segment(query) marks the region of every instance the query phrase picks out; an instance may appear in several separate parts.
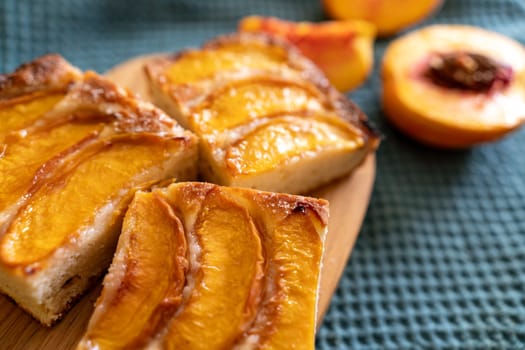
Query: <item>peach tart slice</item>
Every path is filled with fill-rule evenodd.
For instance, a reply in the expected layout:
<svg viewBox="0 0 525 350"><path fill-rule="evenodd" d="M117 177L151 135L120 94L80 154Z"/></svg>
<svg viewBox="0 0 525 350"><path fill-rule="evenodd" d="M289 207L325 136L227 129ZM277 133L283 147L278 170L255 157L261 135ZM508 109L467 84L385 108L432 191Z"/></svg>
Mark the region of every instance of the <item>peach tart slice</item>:
<svg viewBox="0 0 525 350"><path fill-rule="evenodd" d="M319 69L296 49L280 39L261 34L239 33L218 38L206 44L199 50L188 50L176 55L154 59L147 63L146 69L155 102L173 117L198 135L201 140L201 172L206 180L223 185L247 187L276 192L303 193L351 172L378 144L378 137L368 124L366 117L357 107L331 86Z"/></svg>
<svg viewBox="0 0 525 350"><path fill-rule="evenodd" d="M173 177L191 180L196 174L197 142L196 138L150 104L136 100L133 96L92 72L83 74L57 55L48 55L21 66L13 73L0 76L0 179L0 291L10 297L43 324L49 325L58 320L71 304L109 265L117 241L123 214L136 189L146 189L156 183Z"/></svg>
<svg viewBox="0 0 525 350"><path fill-rule="evenodd" d="M475 27L452 25L435 25L411 33L394 41L387 50L384 57L382 69L383 89L383 105L387 116L401 131L426 144L447 148L464 148L477 144L498 139L522 125L525 121L525 48L519 43L499 34Z"/></svg>
<svg viewBox="0 0 525 350"><path fill-rule="evenodd" d="M316 313L316 301L324 239L327 227L328 207L327 201L293 195L272 193L240 188L222 187L206 183L178 183L150 192L138 191L126 214L115 257L103 283L103 288L85 334L77 349L125 349L136 348L159 349L314 349L314 337Z"/></svg>

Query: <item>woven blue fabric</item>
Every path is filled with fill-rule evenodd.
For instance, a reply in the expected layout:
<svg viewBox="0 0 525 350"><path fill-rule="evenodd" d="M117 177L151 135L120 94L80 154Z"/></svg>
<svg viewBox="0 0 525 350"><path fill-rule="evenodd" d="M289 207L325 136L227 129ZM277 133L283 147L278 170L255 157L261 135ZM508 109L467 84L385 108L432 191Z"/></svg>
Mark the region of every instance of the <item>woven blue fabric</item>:
<svg viewBox="0 0 525 350"><path fill-rule="evenodd" d="M385 120L378 101L381 89L378 66L389 39L376 42L376 67L374 75L352 97L386 136L378 154L377 182L361 234L317 338L317 349L525 349L525 129L499 142L460 152L438 151L421 146L396 133ZM101 72L130 57L150 52L173 51L189 46L198 46L205 40L222 33L233 31L240 17L251 14L272 15L295 20L320 20L324 18L319 0L251 1L242 0L202 1L139 0L135 1L74 0L32 1L0 0L0 71L11 70L21 63L47 52L58 52L83 69L94 69ZM439 12L424 23L460 23L477 25L501 32L525 44L525 0L448 0Z"/></svg>

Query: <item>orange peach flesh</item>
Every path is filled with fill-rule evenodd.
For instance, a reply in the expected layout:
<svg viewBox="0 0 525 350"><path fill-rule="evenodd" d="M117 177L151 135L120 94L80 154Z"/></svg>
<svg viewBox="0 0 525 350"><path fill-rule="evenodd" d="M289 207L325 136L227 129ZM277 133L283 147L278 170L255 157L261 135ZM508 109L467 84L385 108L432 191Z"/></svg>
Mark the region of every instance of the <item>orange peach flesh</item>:
<svg viewBox="0 0 525 350"><path fill-rule="evenodd" d="M282 348L290 345L297 349L314 349L316 297L326 218L322 202L285 195L264 194L249 190L221 187L200 183L180 183L148 194L139 193L126 216L116 255L86 334L80 344L80 348L94 348L107 344L107 349L123 349L135 344L158 346L169 349ZM170 317L162 320L164 327L152 337L151 328L144 319L138 320L139 329L127 321L146 309L145 320L154 317L166 291L170 289L165 283L176 269L178 277L181 266L176 263L160 263L175 254L180 257L172 260L184 265L186 285L182 291L179 284L181 277L173 280L179 301L178 308L170 311ZM167 243L171 234L186 240L181 245L187 248L186 259L181 258L182 250L175 252L175 245ZM150 298L146 298L143 290L131 286L148 286L159 283L159 291ZM139 264L138 258L145 254L156 264ZM158 200L169 205L167 217L165 209L159 210ZM131 265L134 273L127 273ZM181 226L186 232L180 234ZM257 346L252 342L258 338ZM122 342L117 337L127 340Z"/></svg>
<svg viewBox="0 0 525 350"><path fill-rule="evenodd" d="M525 50L517 43L498 34L470 27L460 26L432 26L405 36L392 43L385 54L382 67L383 87L383 105L388 118L405 133L425 143L436 146L451 148L463 148L482 142L494 140L513 130L525 122L525 79ZM480 93L456 90L440 87L423 77L421 72L430 54L435 52L446 53L456 50L484 54L513 68L515 80L503 90Z"/></svg>
<svg viewBox="0 0 525 350"><path fill-rule="evenodd" d="M273 169L289 160L293 162L306 157L312 158L321 153L339 150L351 152L363 146L364 142L362 136L339 117L335 115L321 91L312 84L301 80L293 84L288 79L254 77L249 79L242 79L221 87L208 96L205 101L195 107L190 117L189 128L202 137L210 153L224 153L228 175L233 177L243 174L259 174ZM257 46L248 47L247 54L240 49L244 46L228 45L219 50L187 52L193 58L186 63L184 54L166 69L166 74L172 84L176 78L170 78L173 72L185 71L185 75L209 80L211 72L237 68L232 62L250 62L248 66L267 69L279 66L282 62L277 59L264 60L260 57L281 57L271 53L275 51ZM208 58L224 55L229 60L218 59L212 63ZM202 68L203 75L200 71L194 73L198 66ZM222 145L218 140L229 140ZM209 63L208 69L200 66ZM264 122L271 117L272 121Z"/></svg>
<svg viewBox="0 0 525 350"><path fill-rule="evenodd" d="M161 163L165 157L165 149L171 145L164 140L153 138L134 139L130 137L112 140L98 141L96 146L86 147L86 158L71 170L63 173L52 181L48 182L32 196L30 201L17 216L0 241L0 257L5 264L12 265L28 264L45 258L64 243L71 233L76 232L82 227L88 226L94 218L94 214L110 201L123 189L130 191L145 185L132 178L155 164ZM114 210L114 220L120 217L130 199L129 197L120 202ZM82 198L82 201L71 201L71 198ZM104 179L104 181L93 181L94 178Z"/></svg>
<svg viewBox="0 0 525 350"><path fill-rule="evenodd" d="M348 125L342 122L336 117L317 117L305 118L300 116L296 117L290 116L275 118L269 124L264 124L245 136L242 140L228 148L226 152L226 163L233 173L240 174L247 174L268 171L276 166L295 159L304 157L330 149L356 149L362 146L362 142Z"/></svg>
<svg viewBox="0 0 525 350"><path fill-rule="evenodd" d="M193 115L191 125L194 130L201 133L207 133L220 132L247 123L251 120L265 116L278 115L286 111L294 111L319 110L323 108L322 96L313 88L276 79L255 79L242 81L215 92Z"/></svg>
<svg viewBox="0 0 525 350"><path fill-rule="evenodd" d="M261 318L273 319L272 323L265 323L261 332L261 349L284 349L290 344L290 334L296 339L301 339L301 347L305 349L314 349L315 345L312 331L315 327L316 292L318 280L311 278L318 273L318 263L322 255L320 236L312 234L317 231L310 215L306 214L291 215L282 220L275 229L269 245L269 253L273 258L276 278L274 282L275 293L278 297L267 300ZM300 300L301 302L294 305L289 301Z"/></svg>
<svg viewBox="0 0 525 350"><path fill-rule="evenodd" d="M262 274L263 255L259 235L253 222L246 210L223 197L220 193L212 191L206 198L195 224L195 233L201 252L199 261L200 267L199 278L191 292L191 296L180 312L171 322L164 342L167 349L222 349L231 347L247 322L254 318L255 309L245 308L254 302L249 299L257 296Z"/></svg>
<svg viewBox="0 0 525 350"><path fill-rule="evenodd" d="M392 0L323 0L323 5L329 16L335 19L342 20L358 19L372 22L377 28L379 36L386 36L394 34L403 29L421 21L438 9L443 0L410 0L406 1Z"/></svg>
<svg viewBox="0 0 525 350"><path fill-rule="evenodd" d="M2 121L0 124L0 137L4 137L11 132L22 129L27 126L32 124L61 100L64 96L64 94L57 93L46 95L36 94L27 96L23 96L8 102L0 102L0 120Z"/></svg>
<svg viewBox="0 0 525 350"><path fill-rule="evenodd" d="M213 50L188 51L184 53L177 59L176 63L169 66L165 73L169 81L173 84L186 84L213 77L216 72L223 71L232 71L249 68L266 69L286 62L286 57L285 52L276 48L269 48L254 44L255 45L231 45Z"/></svg>
<svg viewBox="0 0 525 350"><path fill-rule="evenodd" d="M373 40L375 36L375 27L367 22L358 20L346 21L313 23L305 22L291 22L269 17L250 16L242 20L239 24L239 30L249 32L262 32L285 39L297 47L304 55L310 59L322 70L333 85L340 91L349 91L355 89L368 77L373 65Z"/></svg>
<svg viewBox="0 0 525 350"><path fill-rule="evenodd" d="M127 249L120 248L106 279L119 288L111 289L108 284L103 290L98 302L106 308L97 308L90 322L89 329L84 338L86 346L107 349L118 349L143 346L167 321L173 314L180 303L185 280L187 247L182 224L165 201L161 197L148 193L138 193L129 208L121 237L129 242ZM104 312L109 308L113 312Z"/></svg>
<svg viewBox="0 0 525 350"><path fill-rule="evenodd" d="M299 201L293 204L291 212L281 213L275 219L276 211L272 208L283 206L283 202L276 198L269 198L265 196L253 196L249 199L264 207L262 218L265 214L275 218L270 222L266 222L267 230L272 234L265 235L263 243L266 248L267 255L271 257L266 268L265 298L261 302L261 307L253 324L242 336L236 344L235 350L255 348L260 349L281 349L293 346L298 349L314 349L314 334L310 331L315 328L315 290L318 280L312 278L318 271L317 262L321 259L323 236L318 234L323 230L326 218L311 203ZM294 300L303 300L299 303L291 302ZM293 344L292 339L298 342Z"/></svg>

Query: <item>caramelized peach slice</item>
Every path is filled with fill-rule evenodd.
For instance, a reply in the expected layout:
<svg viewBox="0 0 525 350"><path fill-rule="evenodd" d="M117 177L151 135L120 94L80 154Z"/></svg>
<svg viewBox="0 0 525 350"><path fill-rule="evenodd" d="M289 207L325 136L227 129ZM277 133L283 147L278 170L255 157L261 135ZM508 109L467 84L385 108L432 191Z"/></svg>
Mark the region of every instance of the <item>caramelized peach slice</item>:
<svg viewBox="0 0 525 350"><path fill-rule="evenodd" d="M130 206L125 219L119 245L109 273L106 277L103 291L97 302L96 310L91 319L88 329L79 348L124 349L141 347L172 317L180 303L185 282L187 245L183 226L169 205L159 195L138 192Z"/></svg>
<svg viewBox="0 0 525 350"><path fill-rule="evenodd" d="M3 156L0 165L0 212L5 210L28 192L30 186L35 186L39 183L40 177L47 177L55 162L60 160L54 157L59 154L76 152L73 146L92 135L102 128L102 124L94 123L74 123L60 125L50 129L39 130L34 133L20 137L8 137L4 144Z"/></svg>
<svg viewBox="0 0 525 350"><path fill-rule="evenodd" d="M286 39L297 47L303 54L314 62L326 75L332 84L340 91L347 91L355 89L369 76L373 65L373 43L375 35L375 29L373 25L365 21L356 20L350 21L337 21L316 23L302 22L292 22L270 17L249 16L239 23L239 31L256 32L262 32Z"/></svg>
<svg viewBox="0 0 525 350"><path fill-rule="evenodd" d="M378 34L382 36L392 35L401 30L423 20L437 10L444 0L323 0L323 5L328 15L335 19L342 20L358 19L370 21L377 26Z"/></svg>
<svg viewBox="0 0 525 350"><path fill-rule="evenodd" d="M83 227L87 227L93 223L96 213L104 209L106 205L116 201L116 206L110 214L114 221L119 217L131 198L132 190L141 186L150 185L140 178L141 172L163 161L168 155L166 149L172 141L146 135L140 137L129 137L121 136L120 139L100 141L84 152L84 161L80 162L81 159L69 164L70 169L61 176L50 181L37 192L12 223L0 242L0 257L6 265L15 265L26 264L37 261L47 256L66 242L70 234ZM175 141L172 146L179 145ZM81 199L83 200L71 200L71 198Z"/></svg>
<svg viewBox="0 0 525 350"><path fill-rule="evenodd" d="M229 349L236 339L255 315L254 300L259 292L263 260L261 242L256 228L246 209L223 197L216 188L208 194L195 224L195 234L200 250L199 265L193 277L195 279L190 298L169 326L168 334L164 340L167 349Z"/></svg>
<svg viewBox="0 0 525 350"><path fill-rule="evenodd" d="M363 141L357 135L350 126L335 116L330 116L327 112L327 116L307 118L290 116L275 118L270 122L262 125L231 146L226 153L226 165L234 174L248 174L268 171L287 162L294 162L297 158L310 157L321 151L334 150L354 150L362 146Z"/></svg>
<svg viewBox="0 0 525 350"><path fill-rule="evenodd" d="M277 115L286 112L313 110L321 110L323 106L323 96L315 89L307 85L293 84L288 81L283 81L276 79L253 79L233 84L214 93L192 117L191 127L195 131L202 133L220 132L225 130L248 122L253 119Z"/></svg>
<svg viewBox="0 0 525 350"><path fill-rule="evenodd" d="M388 117L399 129L415 139L430 145L449 148L463 148L483 142L495 140L516 129L525 122L525 49L518 43L499 34L473 27L463 26L441 26L428 27L409 34L393 42L385 53L382 70L383 84L383 106Z"/></svg>
<svg viewBox="0 0 525 350"><path fill-rule="evenodd" d="M318 272L322 254L322 237L319 233L322 229L323 224L318 215L309 205L299 202L284 219L275 223L272 232L266 236L265 245L268 262L265 298L254 322L238 341L235 349L241 349L253 347L259 349L314 349L314 335L311 330L315 329L316 292L318 284ZM258 345L250 344L254 339L258 339Z"/></svg>
<svg viewBox="0 0 525 350"><path fill-rule="evenodd" d="M52 109L64 96L64 94L51 94L43 95L39 93L36 93L32 95L27 95L10 100L7 102L0 102L0 138L10 132L13 132L24 128L32 124L42 117L42 115Z"/></svg>
<svg viewBox="0 0 525 350"><path fill-rule="evenodd" d="M230 44L215 49L195 51L188 51L180 55L172 65L168 67L165 73L171 83L176 84L186 84L195 82L200 80L212 78L217 72L236 71L249 69L266 69L275 67L280 65L286 63L287 57L284 50L274 47L267 47L254 43L250 45Z"/></svg>

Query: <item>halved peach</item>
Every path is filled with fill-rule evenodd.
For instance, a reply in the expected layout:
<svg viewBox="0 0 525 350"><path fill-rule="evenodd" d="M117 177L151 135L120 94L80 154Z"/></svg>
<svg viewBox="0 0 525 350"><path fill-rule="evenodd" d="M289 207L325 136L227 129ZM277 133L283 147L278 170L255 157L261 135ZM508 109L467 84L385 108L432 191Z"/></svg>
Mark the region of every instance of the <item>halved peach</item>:
<svg viewBox="0 0 525 350"><path fill-rule="evenodd" d="M418 140L430 145L448 148L463 148L480 143L495 140L516 129L525 122L525 48L520 44L502 35L475 27L450 25L435 25L413 32L394 41L388 48L384 56L382 68L383 90L383 106L387 116L401 131Z"/></svg>
<svg viewBox="0 0 525 350"><path fill-rule="evenodd" d="M3 143L4 147L2 159L0 163L0 181L2 185L0 189L0 212L13 205L27 192L45 177L45 169L50 167L58 161L56 155L62 153L73 152L72 147L95 133L103 127L98 123L67 123L49 129L39 130L19 138L13 135L6 137Z"/></svg>
<svg viewBox="0 0 525 350"><path fill-rule="evenodd" d="M402 30L423 20L437 10L444 0L323 0L323 5L325 10L332 18L340 20L353 20L357 19L369 21L376 25L379 36L386 36L394 34Z"/></svg>
<svg viewBox="0 0 525 350"><path fill-rule="evenodd" d="M302 22L292 22L270 17L250 16L242 20L239 24L239 30L247 32L262 32L286 39L298 48L303 54L314 62L325 74L333 85L340 91L350 91L359 86L369 75L373 65L373 43L375 35L375 29L373 25L365 21L356 20L348 21L337 21L316 23Z"/></svg>

